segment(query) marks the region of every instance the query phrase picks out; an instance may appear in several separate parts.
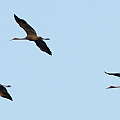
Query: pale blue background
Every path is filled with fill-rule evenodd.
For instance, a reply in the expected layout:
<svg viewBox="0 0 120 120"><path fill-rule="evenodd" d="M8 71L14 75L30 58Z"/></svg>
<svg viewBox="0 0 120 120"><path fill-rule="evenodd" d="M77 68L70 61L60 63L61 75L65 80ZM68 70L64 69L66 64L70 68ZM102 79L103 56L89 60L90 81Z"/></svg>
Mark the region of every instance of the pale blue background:
<svg viewBox="0 0 120 120"><path fill-rule="evenodd" d="M9 84L13 87L7 89L13 98L13 102L3 98L0 98L0 119L3 120L114 120L120 119L120 89L105 90L110 85L120 85L120 79L116 77L106 75L103 71L112 72L120 72L120 0L54 0L16 0L6 1L2 0L0 3L0 24L1 28L0 37L0 75L0 84ZM34 42L26 41L11 41L9 40L15 37L25 37L26 33L18 26L13 17L14 13L20 17L25 19L36 31L40 35L43 37L50 37L51 40L46 42L53 54L52 56L40 51Z"/></svg>

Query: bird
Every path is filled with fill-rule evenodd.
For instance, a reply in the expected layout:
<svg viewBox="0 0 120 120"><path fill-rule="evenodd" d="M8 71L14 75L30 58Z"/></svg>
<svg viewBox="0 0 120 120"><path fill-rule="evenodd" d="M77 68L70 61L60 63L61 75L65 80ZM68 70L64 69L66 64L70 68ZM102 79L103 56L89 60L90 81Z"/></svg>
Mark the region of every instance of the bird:
<svg viewBox="0 0 120 120"><path fill-rule="evenodd" d="M109 73L105 71L104 71L106 74L115 76L120 77L120 73Z"/></svg>
<svg viewBox="0 0 120 120"><path fill-rule="evenodd" d="M120 86L110 86L105 89L116 88L120 88Z"/></svg>
<svg viewBox="0 0 120 120"><path fill-rule="evenodd" d="M5 86L5 85L0 84L0 96L4 98L6 98L12 101L13 101L13 100L9 93L8 93L6 88L4 87L12 87L9 85Z"/></svg>
<svg viewBox="0 0 120 120"><path fill-rule="evenodd" d="M19 17L14 14L14 18L17 23L18 23L21 28L22 28L26 31L27 35L25 38L14 38L11 40L25 40L34 41L39 48L44 52L49 53L47 54L52 55L52 53L47 45L43 40L51 40L48 38L42 38L41 36L37 36L37 34L35 30L24 20L19 18Z"/></svg>

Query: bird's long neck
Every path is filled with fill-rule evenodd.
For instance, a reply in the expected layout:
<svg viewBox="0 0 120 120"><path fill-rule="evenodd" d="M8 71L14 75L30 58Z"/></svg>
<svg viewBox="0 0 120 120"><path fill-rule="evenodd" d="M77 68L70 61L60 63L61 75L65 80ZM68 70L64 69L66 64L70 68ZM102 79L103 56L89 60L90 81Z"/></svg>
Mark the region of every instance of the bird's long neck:
<svg viewBox="0 0 120 120"><path fill-rule="evenodd" d="M26 38L14 38L11 40L9 41L16 40L26 40L28 38L24 37Z"/></svg>
<svg viewBox="0 0 120 120"><path fill-rule="evenodd" d="M26 40L26 38L14 38L14 40Z"/></svg>

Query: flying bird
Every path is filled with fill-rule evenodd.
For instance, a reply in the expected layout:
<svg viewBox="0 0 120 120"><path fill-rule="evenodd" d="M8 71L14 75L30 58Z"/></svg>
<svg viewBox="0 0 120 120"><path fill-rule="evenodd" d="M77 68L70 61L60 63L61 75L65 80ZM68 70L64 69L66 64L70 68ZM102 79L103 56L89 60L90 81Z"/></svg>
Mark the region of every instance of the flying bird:
<svg viewBox="0 0 120 120"><path fill-rule="evenodd" d="M15 21L18 23L20 27L24 29L26 31L27 35L25 38L14 38L11 40L27 40L34 41L39 48L43 51L49 54L50 55L52 55L52 53L45 42L42 40L51 40L48 38L43 38L39 36L38 37L36 32L25 20L21 19L14 14Z"/></svg>
<svg viewBox="0 0 120 120"><path fill-rule="evenodd" d="M120 73L109 73L104 71L106 74L115 76L120 77Z"/></svg>
<svg viewBox="0 0 120 120"><path fill-rule="evenodd" d="M120 86L110 86L107 88L105 89L116 88L120 88Z"/></svg>
<svg viewBox="0 0 120 120"><path fill-rule="evenodd" d="M12 87L10 85L4 86L6 85L1 85L0 83L0 96L8 99L12 101L13 101L13 100L9 93L8 93L6 88L4 87Z"/></svg>

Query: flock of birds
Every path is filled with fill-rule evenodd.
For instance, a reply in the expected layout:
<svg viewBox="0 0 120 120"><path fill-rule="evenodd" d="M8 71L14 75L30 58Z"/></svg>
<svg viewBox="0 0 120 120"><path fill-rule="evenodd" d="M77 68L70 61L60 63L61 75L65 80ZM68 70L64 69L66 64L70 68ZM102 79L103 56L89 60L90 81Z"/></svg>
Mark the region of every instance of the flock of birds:
<svg viewBox="0 0 120 120"><path fill-rule="evenodd" d="M48 38L42 38L41 36L37 36L37 33L36 32L25 20L21 19L14 14L15 21L19 24L20 27L24 29L27 34L28 35L24 38L14 38L11 40L25 40L34 41L36 44L40 49L41 50L44 52L45 52L50 55L52 55L52 53L48 46L47 45L43 40L51 40ZM6 98L12 101L13 101L12 97L11 97L6 88L7 87L12 87L9 85L5 86L5 85L0 84L0 96L4 98Z"/></svg>
<svg viewBox="0 0 120 120"><path fill-rule="evenodd" d="M39 48L44 52L49 53L47 54L52 55L52 53L47 45L43 40L51 40L48 38L42 38L41 36L37 36L37 33L36 32L25 20L21 19L14 14L15 21L19 24L19 26L25 30L27 34L28 35L24 38L14 38L11 40L25 40L34 41ZM7 87L11 87L10 85L4 86L6 85L1 85L0 83L0 96L8 99L12 101L13 101L12 97L11 97L6 88ZM104 72L109 75L113 75L119 77L120 77L120 73L112 73ZM110 86L106 89L115 88L120 88L120 86Z"/></svg>

